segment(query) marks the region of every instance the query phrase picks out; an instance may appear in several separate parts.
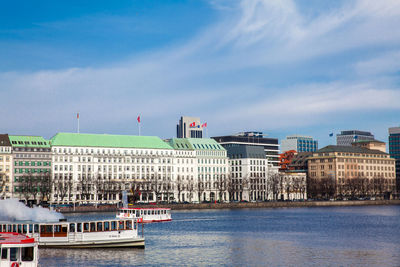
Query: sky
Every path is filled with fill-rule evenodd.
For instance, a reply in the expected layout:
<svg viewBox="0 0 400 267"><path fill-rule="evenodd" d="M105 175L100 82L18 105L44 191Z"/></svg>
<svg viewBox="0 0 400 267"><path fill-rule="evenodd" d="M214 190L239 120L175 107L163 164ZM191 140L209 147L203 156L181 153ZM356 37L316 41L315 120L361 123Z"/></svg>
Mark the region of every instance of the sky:
<svg viewBox="0 0 400 267"><path fill-rule="evenodd" d="M310 135L318 140L320 147L337 142L328 134L353 129L371 131L377 139L387 142L389 127L400 126L400 0L335 1L327 0L296 1L292 0L200 0L62 1L4 1L0 10L0 98L1 104L0 133L38 135L50 138L58 132L77 132L76 113L80 114L80 133L138 134L137 116L141 115L141 134L170 138L176 136L176 124L181 116L196 116L207 122L207 136L228 135L244 131L262 131L269 137L283 138L292 134Z"/></svg>

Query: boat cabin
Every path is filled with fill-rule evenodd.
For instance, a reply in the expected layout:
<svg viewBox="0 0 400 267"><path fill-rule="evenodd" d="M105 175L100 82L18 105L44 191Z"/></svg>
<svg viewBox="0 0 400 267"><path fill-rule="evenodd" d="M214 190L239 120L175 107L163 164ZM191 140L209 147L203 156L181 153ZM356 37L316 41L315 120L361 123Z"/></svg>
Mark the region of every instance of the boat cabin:
<svg viewBox="0 0 400 267"><path fill-rule="evenodd" d="M16 233L2 232L0 230L0 267L20 266L29 267L36 267L38 263L38 255L37 244L33 238L29 238L28 236Z"/></svg>

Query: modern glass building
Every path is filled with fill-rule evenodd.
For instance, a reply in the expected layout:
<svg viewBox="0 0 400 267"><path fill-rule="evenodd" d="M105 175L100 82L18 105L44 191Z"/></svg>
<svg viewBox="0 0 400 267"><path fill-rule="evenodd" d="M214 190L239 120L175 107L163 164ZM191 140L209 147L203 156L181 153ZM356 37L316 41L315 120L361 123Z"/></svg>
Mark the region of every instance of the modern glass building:
<svg viewBox="0 0 400 267"><path fill-rule="evenodd" d="M291 135L292 136L287 136L286 139L282 140L281 143L281 152L285 152L290 150L294 150L298 152L314 152L318 150L318 141L313 139L311 136Z"/></svg>
<svg viewBox="0 0 400 267"><path fill-rule="evenodd" d="M389 152L390 156L396 160L396 173L397 189L399 192L400 188L400 127L391 127L393 128L389 128Z"/></svg>
<svg viewBox="0 0 400 267"><path fill-rule="evenodd" d="M340 131L342 132L336 136L337 144L339 146L352 146L352 143L357 141L368 140L375 140L374 135L370 132L355 130L348 130L344 131Z"/></svg>

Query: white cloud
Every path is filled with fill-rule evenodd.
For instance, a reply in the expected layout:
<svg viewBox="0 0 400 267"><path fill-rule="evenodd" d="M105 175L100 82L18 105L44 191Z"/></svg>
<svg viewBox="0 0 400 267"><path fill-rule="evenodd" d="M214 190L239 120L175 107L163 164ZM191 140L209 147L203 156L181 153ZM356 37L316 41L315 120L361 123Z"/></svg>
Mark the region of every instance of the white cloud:
<svg viewBox="0 0 400 267"><path fill-rule="evenodd" d="M59 123L78 110L91 121L92 129L100 129L105 132L108 125L122 129L126 123L132 123L137 113L160 120L174 132L173 126L179 115L187 114L198 115L229 130L240 119L242 128L257 127L262 123L277 128L292 125L311 125L319 122L328 114L354 111L399 109L398 101L400 97L399 90L390 79L385 81L385 89L381 89L380 77L360 77L359 73L384 75L399 67L398 52L375 57L367 52L357 51L389 46L400 43L400 32L391 26L399 24L400 10L398 1L356 1L315 17L304 17L294 2L290 1L242 1L239 5L233 4L231 8L225 8L227 3L217 6L220 12L225 12L221 21L182 45L156 51L98 68L73 68L55 71L47 70L29 73L0 73L0 98L9 100L5 105L5 110L18 110L18 113L0 118L4 129L13 127L14 122L23 120L28 112L33 119L28 126L35 130L35 117L45 116L49 124L67 128L71 126ZM307 73L311 78L296 77L288 87L283 78L272 85L265 85L278 79L271 74L277 68L280 75L289 79L299 73ZM319 83L313 81L313 72L329 76ZM363 59L359 62L351 61L346 53L357 54L354 60ZM354 67L356 71L351 75L345 72ZM160 129L153 121L152 129ZM54 127L52 131L62 130ZM333 72L333 77L326 75Z"/></svg>

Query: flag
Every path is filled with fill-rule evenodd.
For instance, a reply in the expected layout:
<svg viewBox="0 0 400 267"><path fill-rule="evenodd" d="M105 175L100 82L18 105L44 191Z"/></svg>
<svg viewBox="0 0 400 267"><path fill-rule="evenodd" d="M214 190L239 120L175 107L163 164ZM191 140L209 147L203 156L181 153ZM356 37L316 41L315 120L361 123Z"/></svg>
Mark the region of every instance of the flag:
<svg viewBox="0 0 400 267"><path fill-rule="evenodd" d="M77 114L77 119L79 119L79 111Z"/></svg>
<svg viewBox="0 0 400 267"><path fill-rule="evenodd" d="M203 123L202 126L202 128L207 127L207 123Z"/></svg>
<svg viewBox="0 0 400 267"><path fill-rule="evenodd" d="M333 137L333 133L331 133L330 132L329 137Z"/></svg>
<svg viewBox="0 0 400 267"><path fill-rule="evenodd" d="M140 116L140 114L137 118L138 123L142 122L141 121Z"/></svg>
<svg viewBox="0 0 400 267"><path fill-rule="evenodd" d="M188 126L192 127L195 127L195 122L193 122Z"/></svg>

